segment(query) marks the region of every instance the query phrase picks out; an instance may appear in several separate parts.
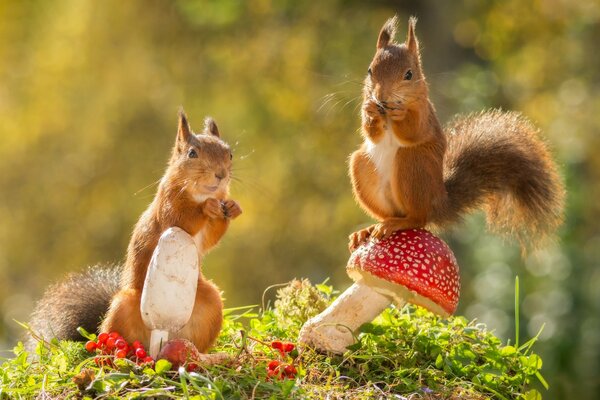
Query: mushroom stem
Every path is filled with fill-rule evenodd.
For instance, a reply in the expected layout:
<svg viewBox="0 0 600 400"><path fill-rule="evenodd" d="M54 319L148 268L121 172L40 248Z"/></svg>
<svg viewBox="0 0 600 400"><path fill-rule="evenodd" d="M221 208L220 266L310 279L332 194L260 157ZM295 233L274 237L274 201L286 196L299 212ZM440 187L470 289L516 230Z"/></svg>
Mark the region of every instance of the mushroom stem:
<svg viewBox="0 0 600 400"><path fill-rule="evenodd" d="M379 293L360 281L351 286L320 314L312 318L305 323L299 335L299 343L311 346L317 349L340 354L344 352L348 346L355 342L355 333L361 325L374 319L388 306L392 303L391 298Z"/></svg>
<svg viewBox="0 0 600 400"><path fill-rule="evenodd" d="M150 356L155 359L158 355L162 346L167 342L169 334L170 333L166 330L155 329L151 331L149 351Z"/></svg>

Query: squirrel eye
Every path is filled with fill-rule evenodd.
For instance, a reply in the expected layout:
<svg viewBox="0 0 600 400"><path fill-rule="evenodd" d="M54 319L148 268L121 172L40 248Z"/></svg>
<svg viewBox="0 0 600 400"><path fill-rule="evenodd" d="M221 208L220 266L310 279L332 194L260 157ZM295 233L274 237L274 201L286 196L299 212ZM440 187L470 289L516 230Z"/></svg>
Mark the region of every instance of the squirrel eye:
<svg viewBox="0 0 600 400"><path fill-rule="evenodd" d="M411 80L413 75L412 71L410 69L405 73L404 78L404 80Z"/></svg>
<svg viewBox="0 0 600 400"><path fill-rule="evenodd" d="M193 148L191 148L188 152L188 158L198 158L198 156L197 151Z"/></svg>
<svg viewBox="0 0 600 400"><path fill-rule="evenodd" d="M230 160L234 159L233 158L233 154L231 152L230 154Z"/></svg>
<svg viewBox="0 0 600 400"><path fill-rule="evenodd" d="M370 68L368 68L368 72L367 70L369 76L373 75L372 74L372 69Z"/></svg>

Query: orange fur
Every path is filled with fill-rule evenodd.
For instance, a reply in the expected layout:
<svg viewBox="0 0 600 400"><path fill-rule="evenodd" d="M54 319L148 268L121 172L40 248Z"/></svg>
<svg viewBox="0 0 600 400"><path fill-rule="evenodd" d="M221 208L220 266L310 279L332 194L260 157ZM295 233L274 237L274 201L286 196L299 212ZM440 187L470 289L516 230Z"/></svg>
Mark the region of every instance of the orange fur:
<svg viewBox="0 0 600 400"><path fill-rule="evenodd" d="M482 207L488 212L488 221L493 228L516 234L520 240L532 235L541 237L554 230L561 222L564 192L554 164L542 141L538 139L536 130L528 121L516 114L493 111L460 119L449 128L450 135L443 132L428 96L428 87L422 69L418 41L415 34L416 19L410 18L407 40L401 44L394 43L396 18L387 21L379 35L376 52L364 83L362 115L362 134L365 142L350 157L349 171L356 200L365 211L380 222L350 235L349 249L353 250L369 237L384 238L397 230L433 225L443 228L458 221L466 211Z"/></svg>
<svg viewBox="0 0 600 400"><path fill-rule="evenodd" d="M140 309L140 299L149 262L161 234L170 227L178 226L193 237L199 235L199 256L203 256L217 244L227 229L230 219L238 216L242 211L235 201L227 199L231 164L231 153L228 145L219 138L218 130L213 120L207 120L205 133L197 135L192 133L185 116L181 112L177 139L170 162L153 201L135 226L128 250L120 290L113 298L107 314L101 325L101 331L119 331L128 341L139 340L148 345L150 333L142 321ZM206 351L218 336L222 320L222 303L218 288L200 274L195 304L190 322L175 335L191 340L200 351Z"/></svg>

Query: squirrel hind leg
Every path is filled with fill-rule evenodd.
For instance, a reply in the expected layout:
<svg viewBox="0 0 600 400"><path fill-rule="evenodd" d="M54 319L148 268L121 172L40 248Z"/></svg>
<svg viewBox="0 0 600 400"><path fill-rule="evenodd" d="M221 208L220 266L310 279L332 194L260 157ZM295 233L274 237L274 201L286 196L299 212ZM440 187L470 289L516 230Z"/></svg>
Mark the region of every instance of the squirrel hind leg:
<svg viewBox="0 0 600 400"><path fill-rule="evenodd" d="M125 338L129 343L137 340L141 341L145 346L149 346L150 333L143 322L140 309L141 295L141 291L134 289L125 289L120 291L114 296L107 313L100 327L100 332L117 332Z"/></svg>

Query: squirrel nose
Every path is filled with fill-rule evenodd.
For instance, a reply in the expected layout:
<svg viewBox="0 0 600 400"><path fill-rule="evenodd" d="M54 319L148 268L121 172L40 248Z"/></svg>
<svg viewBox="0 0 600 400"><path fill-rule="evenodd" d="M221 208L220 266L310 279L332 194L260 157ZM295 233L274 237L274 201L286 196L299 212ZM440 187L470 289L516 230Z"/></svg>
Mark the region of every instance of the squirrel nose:
<svg viewBox="0 0 600 400"><path fill-rule="evenodd" d="M225 178L226 174L227 173L223 170L220 171L215 173L215 176L219 181Z"/></svg>

